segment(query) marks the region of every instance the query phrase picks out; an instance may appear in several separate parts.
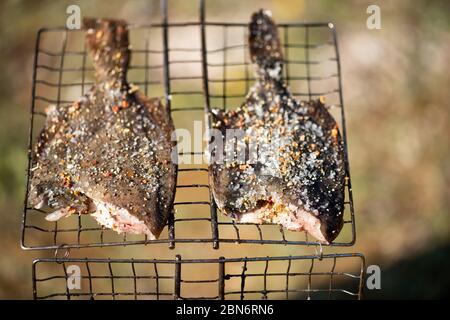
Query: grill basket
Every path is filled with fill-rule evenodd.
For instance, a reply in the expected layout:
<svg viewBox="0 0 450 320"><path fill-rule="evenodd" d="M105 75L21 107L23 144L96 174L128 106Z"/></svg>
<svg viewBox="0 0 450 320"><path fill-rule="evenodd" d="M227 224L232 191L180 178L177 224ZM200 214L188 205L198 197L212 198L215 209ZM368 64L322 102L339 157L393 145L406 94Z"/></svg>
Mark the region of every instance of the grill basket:
<svg viewBox="0 0 450 320"><path fill-rule="evenodd" d="M70 258L38 259L33 264L33 298L38 299L58 298L69 299L131 298L166 299L238 299L361 298L364 273L364 257L359 254L323 254L321 245L302 232L287 231L278 225L237 223L219 213L209 190L207 166L203 160L203 149L194 147L179 152L180 159L191 156L196 164L179 164L173 216L158 240L150 240L143 236L117 234L100 226L89 216L71 216L56 222L49 222L44 219L46 212L28 207L28 197L32 157L32 148L45 120L45 109L49 104L68 105L87 92L93 84L93 68L84 43L84 31L61 28L46 28L39 30L36 41L30 114L29 161L23 214L21 244L24 250L56 250L65 250L95 247L165 244L172 250L179 244L195 246L201 243L211 244L211 248L219 249L221 243L241 245L242 250L251 245L262 244L272 248L276 245L291 246L312 246L321 252L316 255L252 258L182 259L178 254L174 260ZM200 1L200 22L168 23L167 2L162 0L162 23L129 25L132 56L128 77L129 82L136 84L148 97L161 97L170 108L176 128L186 128L193 133L192 123L197 120L204 127L205 112L212 108L233 109L241 104L254 80L252 67L247 51L247 23L205 22L205 1ZM346 247L354 245L356 237L353 202L347 150L347 141L341 80L340 61L335 27L328 23L280 23L278 27L284 48L285 64L283 77L298 100L309 100L324 96L331 112L339 124L344 143L346 175L344 225L340 235L329 247ZM81 269L82 289L72 291L67 288L68 265L78 265ZM183 288L191 285L207 286L204 296L191 297L183 293ZM210 278L200 279L193 277L195 269L206 265ZM359 272L345 272L344 268L353 268Z"/></svg>
<svg viewBox="0 0 450 320"><path fill-rule="evenodd" d="M364 269L364 258L357 254L341 254L339 255L274 257L227 259L222 257L218 259L196 259L184 260L178 255L175 260L94 259L44 259L36 260L33 265L33 295L35 299L164 299L194 299L198 300L225 299L239 300L250 299L358 299L362 294L362 281ZM80 275L81 281L78 289L70 285ZM76 265L81 274L68 273L67 270L71 270ZM195 291L199 296L186 296L185 291ZM352 264L356 271L347 273L348 263ZM199 273L197 269L202 267L208 271ZM345 263L346 268L339 265Z"/></svg>
<svg viewBox="0 0 450 320"><path fill-rule="evenodd" d="M202 18L200 23L167 23L147 25L131 25L132 59L128 78L149 96L163 98L171 107L171 111L176 127L191 129L192 125L185 120L204 121L204 106L229 109L237 107L243 100L254 80L247 50L247 23L207 23ZM261 225L238 223L218 213L209 193L207 165L201 162L203 150L193 149L180 151L180 161L186 157L200 164L180 164L178 172L177 193L174 218L169 221L166 229L158 240L149 240L142 236L121 236L96 224L90 216L73 216L50 224L44 218L46 212L29 208L27 204L29 185L28 178L23 216L22 245L24 249L56 249L62 246L72 248L115 246L142 244L167 243L171 249L178 243L210 242L217 249L220 243L306 245L318 245L314 239L308 239L306 233L286 231L277 225ZM348 161L346 132L338 49L335 28L328 23L303 23L299 24L279 24L279 29L283 42L286 60L285 78L297 99L313 99L323 95L331 107L331 111L340 125L344 144L346 173L344 227L340 235L330 246L352 246L355 240L355 225L352 192ZM39 30L36 45L30 125L30 151L45 118L45 109L49 104L68 105L88 91L93 82L93 69L83 41L84 32L80 30L68 30L63 27ZM173 35L181 32L190 34L196 41L190 41L183 47L172 44L181 40ZM202 234L188 233L192 228L210 231ZM29 151L29 164L32 155Z"/></svg>

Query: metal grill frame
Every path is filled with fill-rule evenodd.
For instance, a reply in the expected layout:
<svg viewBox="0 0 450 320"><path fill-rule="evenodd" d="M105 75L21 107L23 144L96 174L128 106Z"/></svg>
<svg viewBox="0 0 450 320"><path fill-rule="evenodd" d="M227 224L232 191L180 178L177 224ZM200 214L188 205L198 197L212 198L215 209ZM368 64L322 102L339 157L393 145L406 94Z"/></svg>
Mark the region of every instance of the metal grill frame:
<svg viewBox="0 0 450 320"><path fill-rule="evenodd" d="M65 258L57 259L38 259L33 262L32 272L33 282L33 298L36 300L56 298L64 298L68 300L72 298L82 298L109 297L113 300L117 297L132 297L136 299L141 296L154 296L157 301L162 297L172 297L176 300L223 300L236 295L240 300L244 300L248 294L260 294L262 299L268 299L269 294L276 293L285 295L286 299L291 298L296 294L306 294L307 299L314 298L314 294L328 294L320 298L331 299L333 293L343 294L349 298L361 299L363 292L363 284L365 268L365 258L360 254L328 254L326 255L296 256L236 258L226 259L222 257L215 259L183 259L178 254L174 260L120 259L69 259ZM72 263L84 264L87 271L87 279L89 283L89 289L81 292L71 292L67 287L67 265ZM191 265L193 264L203 264L214 265L217 271L217 278L211 279L187 279L183 277L183 265ZM215 283L217 287L217 295L213 296L185 297L182 293L182 284L200 284L203 283ZM40 296L38 287L39 283L55 280L56 279L65 279L66 287L55 293ZM347 258L357 258L360 264L359 274L336 271L336 263ZM61 264L65 275L54 275L43 278L38 277L38 265L45 264ZM355 291L343 288L334 288L333 281L337 275L359 280ZM133 291L117 292L114 281L119 279L125 279L133 281ZM94 279L100 279L110 281L111 291L95 292L92 283ZM272 289L266 280L272 276L285 276L284 289ZM246 288L246 279L253 277L262 277L263 285L261 290L251 290ZM291 288L289 284L290 277L308 277L306 288ZM270 261L280 261L287 262L286 272L268 272ZM155 280L155 291L142 291L138 289L137 282L142 279L147 280ZM114 274L112 264L129 264L131 269L130 275L120 275ZM329 276L328 288L313 288L312 279L317 276ZM292 272L292 264L300 260L310 262L310 266L307 272ZM90 264L102 264L107 266L108 274L98 275L90 271ZM173 280L173 292L161 292L159 288L159 280ZM315 265L324 260L333 260L330 271L314 271ZM154 270L154 275L139 275L135 269L136 264L147 265L149 269ZM169 275L158 274L158 267L161 264L173 265L173 274ZM234 278L240 278L240 290L227 290L227 281ZM256 262L265 268L262 272L247 273L247 267ZM237 263L241 264L242 272L227 272L227 265Z"/></svg>
<svg viewBox="0 0 450 320"><path fill-rule="evenodd" d="M206 205L210 207L211 216L207 218L190 217L181 219L174 217L168 220L168 236L164 239L150 240L146 239L135 241L127 240L124 234L123 241L103 242L103 233L107 231L100 227L96 229L83 227L79 216L77 226L63 232L72 232L77 235L77 242L69 243L62 243L57 241L58 227L56 221L54 229L48 230L41 229L42 232L49 232L54 234L54 242L46 245L31 245L25 242L29 229L39 229L38 227L27 225L28 205L29 180L32 160L32 151L34 119L37 115L46 116L35 111L36 100L40 99L50 103L63 104L71 102L61 100L60 94L62 85L61 80L64 67L64 56L69 53L65 51L68 32L78 32L61 28L42 28L37 34L33 72L32 97L30 112L30 121L27 178L23 212L21 245L24 250L54 250L64 248L104 247L112 246L141 245L147 245L157 243L167 243L172 250L176 243L212 243L213 249L218 249L220 243L258 244L323 246L316 241L309 239L305 233L305 240L287 240L284 229L278 226L272 226L280 229L280 239L265 239L260 225L255 225L255 236L251 239L241 239L239 231L240 223L236 223L230 219L224 221L220 221L223 217L218 218L217 208L211 195L209 201L196 201L176 203L173 205ZM164 61L162 67L164 76L162 81L164 88L164 98L166 103L171 109L171 113L178 112L209 112L211 108L210 101L211 97L209 87L212 79L208 77L208 53L206 37L208 27L238 28L247 28L248 23L230 23L206 22L204 1L200 0L200 22L168 23L167 4L163 1L162 11L163 19L162 23L146 25L130 24L130 30L141 29L161 28L163 33L163 48L162 52ZM56 101L36 96L37 72L39 65L39 54L46 54L40 47L40 40L43 33L58 31L63 33L62 51L58 53L46 53L61 56L61 65L55 72L59 72L59 83L55 84L58 90L58 97ZM341 242L337 241L325 246L352 246L356 239L356 233L352 191L348 158L346 130L341 78L339 50L338 52L336 31L333 25L328 23L296 23L284 24L280 23L278 28L287 29L298 28L308 30L312 28L328 28L332 37L332 45L335 50L335 58L337 70L338 87L335 92L339 93L343 137L345 156L345 166L347 174L346 189L348 196L345 203L346 209L350 211L350 220L345 221L345 225L351 224L351 240ZM176 63L201 63L202 76L198 78L190 77L189 80L197 79L203 82L203 92L175 92L171 90L171 82L176 79L170 75L170 65ZM169 48L168 34L171 28L196 27L200 28L201 47L197 49L187 48ZM190 221L205 221L204 227L211 228L211 237L205 238L176 238L175 233L175 224ZM203 95L205 107L193 106L189 108L175 108L171 105L172 97L179 94L191 95L192 94ZM177 50L200 51L201 61L169 61L169 52ZM96 231L100 232L100 242L80 243L80 236L82 231ZM236 237L230 238L222 238L220 234L220 227L232 225L236 232ZM307 35L304 44L298 44L304 46L307 59L301 63L308 65L312 62L307 52L310 45ZM206 166L196 168L179 168L178 172L189 171L208 172ZM177 185L177 189L182 188L209 188L209 185ZM84 70L87 70L83 58L83 77L80 85L83 91L85 85ZM147 79L142 83L137 83L146 87L152 82ZM311 78L308 73L305 78L310 89ZM86 57L86 47L83 51L74 53ZM314 94L310 92L304 94L311 98L321 93ZM221 50L227 50L226 43ZM287 79L289 82L289 71L287 72ZM289 70L288 62L285 69ZM284 41L289 42L286 37Z"/></svg>

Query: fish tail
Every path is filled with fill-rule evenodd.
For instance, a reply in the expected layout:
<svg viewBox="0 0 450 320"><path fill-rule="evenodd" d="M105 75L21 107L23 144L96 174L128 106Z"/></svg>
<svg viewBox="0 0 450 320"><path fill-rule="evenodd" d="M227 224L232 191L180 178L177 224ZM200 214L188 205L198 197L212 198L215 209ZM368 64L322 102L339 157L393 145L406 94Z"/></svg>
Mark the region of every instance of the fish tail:
<svg viewBox="0 0 450 320"><path fill-rule="evenodd" d="M96 75L98 80L117 78L125 81L127 69L130 61L130 53L128 31L127 23L123 20L107 19L84 18L83 25L86 31L86 43L93 58L93 63L96 71Z"/></svg>
<svg viewBox="0 0 450 320"><path fill-rule="evenodd" d="M279 37L277 27L271 16L271 11L261 9L252 15L251 22L249 26L249 43L251 59L257 66L257 74L266 78L279 79L281 78L282 70L283 56Z"/></svg>

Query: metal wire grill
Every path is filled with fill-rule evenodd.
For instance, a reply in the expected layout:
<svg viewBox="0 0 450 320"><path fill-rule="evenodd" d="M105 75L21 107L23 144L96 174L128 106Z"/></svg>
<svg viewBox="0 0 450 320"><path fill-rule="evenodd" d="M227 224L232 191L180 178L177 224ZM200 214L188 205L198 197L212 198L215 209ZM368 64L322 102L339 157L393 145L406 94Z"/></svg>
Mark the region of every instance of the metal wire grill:
<svg viewBox="0 0 450 320"><path fill-rule="evenodd" d="M336 31L332 23L299 23L297 24L278 24L279 33L281 37L284 49L284 69L283 79L289 86L294 96L299 100L310 100L322 97L326 99L330 111L340 125L344 145L346 177L345 186L345 197L344 226L342 232L331 246L352 246L356 240L354 212L348 156L346 131L340 68L340 63ZM248 55L248 25L244 23L210 23L204 22L204 13L202 10L201 24L205 104L207 112L211 112L212 108L227 110L236 108L241 105L254 82L253 67ZM243 223L236 223L219 214L216 228L233 228L235 232L234 240L239 243L260 243L313 245L318 244L305 233L302 240L298 239L287 239L287 235L292 236L292 232L279 228L278 239L266 239L259 225ZM253 239L242 239L240 232L244 225L255 229Z"/></svg>
<svg viewBox="0 0 450 320"><path fill-rule="evenodd" d="M261 299L361 299L364 270L364 258L358 254L334 254L336 255L271 257L227 259L192 259L184 260L178 255L175 260L92 259L40 259L33 262L33 299L208 299L228 299L232 300ZM74 265L80 273L73 273ZM79 279L79 286L73 285ZM191 296L193 291L198 296Z"/></svg>
<svg viewBox="0 0 450 320"><path fill-rule="evenodd" d="M162 97L170 107L176 128L186 128L193 133L192 122L204 120L205 104L208 111L212 107L230 108L240 104L253 81L246 45L247 24L211 23L205 22L203 0L201 2L199 23L167 23L167 10L163 15L163 23L147 25L130 25L130 35L132 47L132 59L128 77L129 81L137 85L150 97ZM90 216L73 216L49 223L44 218L46 212L29 208L27 201L28 197L31 156L30 152L23 217L21 245L25 249L47 249L116 246L139 244L167 243L173 249L176 243L211 243L216 250L220 243L306 245L319 245L314 239L309 239L305 233L287 231L278 226L245 224L236 223L218 212L209 191L207 166L202 161L203 150L193 147L188 150L181 151L179 157L193 157L195 165L179 165L174 215L158 240L148 240L145 236L127 235L117 235L114 231L103 229ZM331 110L340 123L345 145L347 174L345 210L344 215L345 224L341 234L331 246L352 246L355 240L355 229L353 203L348 163L344 113L340 75L339 56L335 29L329 24L279 24L280 31L283 36L286 60L285 77L297 97L310 99L323 94L335 107ZM45 119L45 109L49 104L68 105L88 91L93 82L93 69L83 41L84 31L61 28L41 29L37 36L35 55L30 123L30 151ZM326 91L316 91L316 83L321 88ZM325 76L319 72L329 72Z"/></svg>

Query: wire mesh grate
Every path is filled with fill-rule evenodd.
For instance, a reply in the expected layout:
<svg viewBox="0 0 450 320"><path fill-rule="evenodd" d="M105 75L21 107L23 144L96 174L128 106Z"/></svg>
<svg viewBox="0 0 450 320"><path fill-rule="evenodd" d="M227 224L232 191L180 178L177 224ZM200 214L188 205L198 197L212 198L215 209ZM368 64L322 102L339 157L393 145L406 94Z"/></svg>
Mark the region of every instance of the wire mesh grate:
<svg viewBox="0 0 450 320"><path fill-rule="evenodd" d="M253 80L252 72L247 51L246 36L247 24L214 23L204 22L204 8L202 4L200 22L178 23L167 23L167 12L163 23L147 25L130 25L130 36L132 47L132 56L128 79L150 97L162 97L170 107L175 126L194 132L196 123L204 120L204 107L231 108L238 106L243 100ZM220 243L306 245L319 245L314 239L308 239L307 233L287 231L276 225L265 224L261 225L238 223L218 213L209 191L208 172L207 166L203 161L203 150L193 146L179 152L179 158L190 157L194 164L179 164L174 213L158 240L149 240L145 236L129 235L119 235L100 226L89 216L73 216L51 223L44 219L46 212L30 208L27 204L32 155L29 151L28 174L23 216L21 245L25 249L46 249L118 246L142 244L166 243L173 249L176 243L211 243L216 250ZM284 75L296 97L301 99L325 96L329 105L334 106L330 110L340 124L345 145L345 156L347 172L344 219L344 227L340 235L331 246L352 246L355 240L355 225L352 194L348 163L344 113L340 75L339 56L335 28L328 24L279 24L285 50L286 66ZM61 28L40 29L37 36L35 55L30 123L30 151L45 120L45 109L49 104L62 105L70 104L88 91L93 82L93 68L84 43L84 31Z"/></svg>
<svg viewBox="0 0 450 320"><path fill-rule="evenodd" d="M323 97L329 106L329 110L340 125L344 143L346 176L345 189L345 196L344 227L341 234L331 246L352 246L356 238L353 201L348 160L347 142L341 80L339 55L336 31L333 25L329 23L301 23L299 24L278 24L279 31L284 51L284 62L283 79L289 86L294 96L299 100L310 100ZM253 73L253 66L249 59L248 48L248 25L244 23L203 23L201 27L203 41L205 102L207 110L216 109L230 110L239 107L242 103L255 79ZM303 240L291 240L292 232L279 228L279 239L268 239L264 236L260 225L236 223L219 215L218 222L218 229L228 228L230 233L234 233L234 241L241 243L253 243L298 244L308 245L317 243L305 234ZM243 226L250 226L254 232L253 239L242 239L240 232Z"/></svg>
<svg viewBox="0 0 450 320"><path fill-rule="evenodd" d="M173 260L94 259L40 259L33 262L33 299L152 299L156 300L169 299L228 299L232 300L267 299L360 299L362 294L362 283L364 276L364 258L358 254L334 254L330 255L242 258L230 259L182 259L179 255Z"/></svg>

